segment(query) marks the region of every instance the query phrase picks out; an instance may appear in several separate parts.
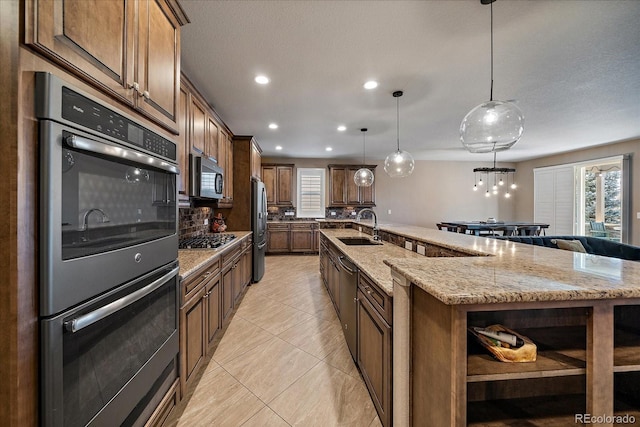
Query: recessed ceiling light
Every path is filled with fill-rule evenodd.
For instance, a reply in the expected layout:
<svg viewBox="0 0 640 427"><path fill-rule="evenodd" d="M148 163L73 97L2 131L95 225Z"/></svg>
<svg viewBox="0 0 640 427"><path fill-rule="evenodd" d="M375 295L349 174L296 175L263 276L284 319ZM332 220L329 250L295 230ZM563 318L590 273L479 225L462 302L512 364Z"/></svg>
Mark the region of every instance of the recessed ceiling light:
<svg viewBox="0 0 640 427"><path fill-rule="evenodd" d="M332 151L332 147L326 147L325 150L328 151Z"/></svg>
<svg viewBox="0 0 640 427"><path fill-rule="evenodd" d="M373 89L377 87L378 86L378 82L371 80L369 81L368 81L363 85L365 89Z"/></svg>
<svg viewBox="0 0 640 427"><path fill-rule="evenodd" d="M276 150L282 150L283 147L278 145L278 146L275 147Z"/></svg>
<svg viewBox="0 0 640 427"><path fill-rule="evenodd" d="M277 129L278 127L279 126L275 123L270 123L268 127L271 129Z"/></svg>
<svg viewBox="0 0 640 427"><path fill-rule="evenodd" d="M341 125L339 126L338 126L337 130L342 132L343 131L347 130L346 129L346 126L342 125Z"/></svg>
<svg viewBox="0 0 640 427"><path fill-rule="evenodd" d="M256 83L264 85L269 83L270 81L271 80L267 77L263 75L259 75L255 77L255 79Z"/></svg>

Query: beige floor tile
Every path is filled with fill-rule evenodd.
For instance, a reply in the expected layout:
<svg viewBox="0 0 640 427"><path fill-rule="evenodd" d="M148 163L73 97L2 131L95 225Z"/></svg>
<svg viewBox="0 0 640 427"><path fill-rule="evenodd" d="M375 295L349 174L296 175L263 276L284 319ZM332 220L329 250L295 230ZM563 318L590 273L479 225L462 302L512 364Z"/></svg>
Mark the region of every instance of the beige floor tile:
<svg viewBox="0 0 640 427"><path fill-rule="evenodd" d="M219 367L205 373L200 380L177 424L172 425L180 427L240 426L266 406L245 387L222 368Z"/></svg>
<svg viewBox="0 0 640 427"><path fill-rule="evenodd" d="M372 422L369 427L382 427L382 425L378 416L376 416L376 417Z"/></svg>
<svg viewBox="0 0 640 427"><path fill-rule="evenodd" d="M344 338L339 322L330 322L315 317L286 330L278 335L281 338L299 348L321 359L323 359L339 347Z"/></svg>
<svg viewBox="0 0 640 427"><path fill-rule="evenodd" d="M337 349L328 355L323 361L328 364L357 379L361 380L361 376L352 357L347 345L344 341Z"/></svg>
<svg viewBox="0 0 640 427"><path fill-rule="evenodd" d="M254 324L276 335L303 322L312 318L311 314L296 309L290 306L271 300L265 300L263 304L257 305L250 309L242 311L238 310L237 315Z"/></svg>
<svg viewBox="0 0 640 427"><path fill-rule="evenodd" d="M257 326L238 316L234 317L216 348L212 359L221 364L229 361L241 355L245 352L273 338L273 334Z"/></svg>
<svg viewBox="0 0 640 427"><path fill-rule="evenodd" d="M274 338L248 351L241 356L223 365L226 370L264 402L268 403L313 367L320 362L320 360L284 341L279 338Z"/></svg>
<svg viewBox="0 0 640 427"><path fill-rule="evenodd" d="M241 427L284 427L291 426L269 408L265 407L245 423Z"/></svg>
<svg viewBox="0 0 640 427"><path fill-rule="evenodd" d="M282 303L314 315L318 312L329 309L335 309L327 292L322 293L304 292L296 293L279 301Z"/></svg>
<svg viewBox="0 0 640 427"><path fill-rule="evenodd" d="M294 426L317 427L334 426L359 426L368 427L376 416L373 404L363 383L323 362L321 362L313 368L269 404L271 408L287 422Z"/></svg>

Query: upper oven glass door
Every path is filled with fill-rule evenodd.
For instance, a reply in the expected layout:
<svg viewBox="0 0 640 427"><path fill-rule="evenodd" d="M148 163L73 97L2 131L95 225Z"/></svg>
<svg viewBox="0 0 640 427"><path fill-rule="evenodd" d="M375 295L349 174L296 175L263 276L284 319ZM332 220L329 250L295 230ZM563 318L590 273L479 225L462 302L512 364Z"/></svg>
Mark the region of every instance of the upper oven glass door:
<svg viewBox="0 0 640 427"><path fill-rule="evenodd" d="M88 138L63 130L61 156L61 236L63 260L87 256L133 245L175 234L176 230L176 176L173 172L153 166L153 157ZM156 166L162 166L159 160Z"/></svg>

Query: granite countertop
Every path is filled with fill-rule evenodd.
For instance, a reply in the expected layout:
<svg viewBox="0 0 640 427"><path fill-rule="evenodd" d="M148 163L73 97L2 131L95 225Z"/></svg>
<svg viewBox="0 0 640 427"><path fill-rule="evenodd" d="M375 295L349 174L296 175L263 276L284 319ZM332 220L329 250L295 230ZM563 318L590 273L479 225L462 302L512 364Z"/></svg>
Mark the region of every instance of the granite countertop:
<svg viewBox="0 0 640 427"><path fill-rule="evenodd" d="M180 269L179 275L181 279L184 279L195 272L201 267L216 257L228 250L240 244L251 232L249 231L236 231L232 232L237 237L229 243L220 248L212 249L182 249L178 250L178 258Z"/></svg>
<svg viewBox="0 0 640 427"><path fill-rule="evenodd" d="M384 262L393 270L444 303L448 305L549 301L588 300L623 298L640 298L640 263L613 258L486 238L434 230L423 230L419 238L438 245L448 245L459 250L466 248L468 252L476 252L491 256L443 257L415 259L402 259L386 257Z"/></svg>
<svg viewBox="0 0 640 427"><path fill-rule="evenodd" d="M354 264L368 276L383 290L391 297L393 294L393 286L391 274L391 270L383 263L383 259L412 260L418 261L426 258L416 253L397 246L387 242L382 242L382 245L360 246L349 246L337 239L340 237L358 237L371 238L371 236L353 229L321 229L320 232L327 237L329 241L345 254Z"/></svg>
<svg viewBox="0 0 640 427"><path fill-rule="evenodd" d="M317 223L317 220L313 219L300 219L292 218L294 219L278 220L268 220L267 223L313 223Z"/></svg>

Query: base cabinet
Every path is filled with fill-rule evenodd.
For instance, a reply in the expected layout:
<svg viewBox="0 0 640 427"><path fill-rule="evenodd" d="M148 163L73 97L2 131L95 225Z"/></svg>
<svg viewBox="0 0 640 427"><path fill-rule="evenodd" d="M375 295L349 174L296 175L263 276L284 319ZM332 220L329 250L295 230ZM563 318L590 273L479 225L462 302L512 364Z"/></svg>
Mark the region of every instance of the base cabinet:
<svg viewBox="0 0 640 427"><path fill-rule="evenodd" d="M358 352L357 363L375 406L383 426L391 426L391 385L392 377L391 373L392 365L392 329L367 299L360 289L357 300L357 320L358 324L357 343Z"/></svg>
<svg viewBox="0 0 640 427"><path fill-rule="evenodd" d="M318 224L311 222L299 222L293 221L290 223L283 223L273 222L267 224L267 241L268 239L267 253L299 253L318 252L319 243L318 238Z"/></svg>

